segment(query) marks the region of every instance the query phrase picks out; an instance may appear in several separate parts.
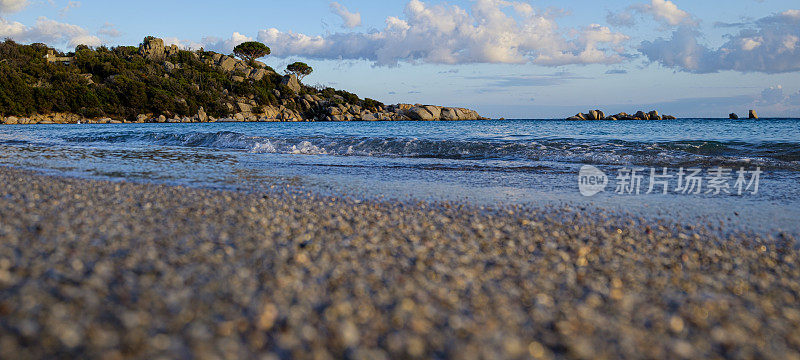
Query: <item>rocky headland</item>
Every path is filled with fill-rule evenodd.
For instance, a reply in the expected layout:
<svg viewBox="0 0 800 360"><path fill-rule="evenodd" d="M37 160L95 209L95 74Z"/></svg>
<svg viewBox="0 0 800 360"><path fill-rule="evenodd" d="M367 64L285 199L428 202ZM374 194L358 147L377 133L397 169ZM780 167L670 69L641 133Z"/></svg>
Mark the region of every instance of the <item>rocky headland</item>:
<svg viewBox="0 0 800 360"><path fill-rule="evenodd" d="M0 105L0 122L4 124L143 123L207 122L224 121L255 122L280 121L429 121L482 120L487 119L473 110L463 108L416 104L387 105L371 99L361 99L349 92L327 88L313 87L302 84L294 74L281 75L260 61L245 61L232 56L202 50L192 51L182 50L175 45L165 46L162 39L147 36L138 48L124 47L109 49L79 49L74 53L60 54L39 44L29 45L3 44L8 47L30 47L47 55L32 60L40 61L45 70L37 69L37 83L18 88L19 95L8 89L12 97L24 98L28 89L53 87L49 76L54 72L63 72L93 97L99 97L110 90L118 92L117 98L134 97L136 91L146 93L142 104L133 104L123 98L117 106L98 105L96 110L80 108L81 112L63 111L41 111L30 114L14 114L12 110L4 111ZM175 94L146 88L160 85L168 90L179 89ZM151 76L135 86L129 85L133 78ZM160 108L152 111L154 101ZM141 111L149 106L151 111Z"/></svg>
<svg viewBox="0 0 800 360"><path fill-rule="evenodd" d="M604 112L600 110L592 110L587 113L579 113L574 116L567 118L567 120L579 121L580 120L673 120L677 118L670 115L660 115L658 111L654 110L649 112L639 111L634 114L629 114L624 112L613 115L606 116Z"/></svg>

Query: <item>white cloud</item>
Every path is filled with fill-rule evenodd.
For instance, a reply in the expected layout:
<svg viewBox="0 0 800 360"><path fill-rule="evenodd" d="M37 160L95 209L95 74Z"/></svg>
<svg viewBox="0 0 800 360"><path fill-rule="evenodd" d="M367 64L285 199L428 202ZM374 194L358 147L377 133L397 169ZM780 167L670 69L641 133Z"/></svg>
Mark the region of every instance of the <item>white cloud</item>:
<svg viewBox="0 0 800 360"><path fill-rule="evenodd" d="M377 65L392 66L402 62L418 62L448 64L471 63L532 63L554 66L572 64L617 63L626 58L621 44L629 39L625 34L612 32L609 28L594 24L580 29L560 30L554 16L547 13L537 13L528 3L498 0L476 0L470 12L454 5L429 5L419 0L409 0L402 17L387 17L384 29L377 31L333 34L312 36L300 33L284 32L274 28L261 30L257 39L271 47L273 55L280 57L299 56L320 59L362 59L372 61Z"/></svg>
<svg viewBox="0 0 800 360"><path fill-rule="evenodd" d="M80 44L92 46L98 46L102 43L97 36L90 35L88 31L79 26L60 22L43 17L39 17L34 26L27 26L18 22L10 22L4 19L0 18L0 38L10 38L19 42L39 42L57 46L67 45L73 47Z"/></svg>
<svg viewBox="0 0 800 360"><path fill-rule="evenodd" d="M182 39L175 37L164 37L163 39L165 46L176 45L182 49L189 49L198 50L205 45L194 41Z"/></svg>
<svg viewBox="0 0 800 360"><path fill-rule="evenodd" d="M340 17L344 22L343 26L350 29L361 26L362 22L361 13L353 13L349 11L346 7L342 5L337 2L330 2L330 8L332 12Z"/></svg>
<svg viewBox="0 0 800 360"><path fill-rule="evenodd" d="M651 0L650 4L637 4L629 6L626 10L618 13L610 13L607 17L607 21L612 25L629 27L636 24L636 15L650 15L656 20L666 25L672 26L685 25L697 25L697 21L687 12L678 8L679 7L669 0Z"/></svg>
<svg viewBox="0 0 800 360"><path fill-rule="evenodd" d="M202 40L202 46L207 50L215 51L226 54L232 53L234 47L244 42L251 41L254 39L238 32L234 32L229 39L223 39L215 37L207 37ZM195 46L201 44L189 43L185 40L180 43L175 43L180 45L189 46L195 49Z"/></svg>
<svg viewBox="0 0 800 360"><path fill-rule="evenodd" d="M746 72L781 73L800 71L800 10L788 10L755 21L750 28L743 29L739 33L726 36L729 40L716 50L699 43L698 39L702 36L696 29L686 26L678 27L669 39L661 38L651 41L646 41L641 44L640 51L652 61L660 63L664 66L695 73L709 73L727 70Z"/></svg>
<svg viewBox="0 0 800 360"><path fill-rule="evenodd" d="M25 8L28 4L27 0L0 0L0 13L10 13L17 12Z"/></svg>

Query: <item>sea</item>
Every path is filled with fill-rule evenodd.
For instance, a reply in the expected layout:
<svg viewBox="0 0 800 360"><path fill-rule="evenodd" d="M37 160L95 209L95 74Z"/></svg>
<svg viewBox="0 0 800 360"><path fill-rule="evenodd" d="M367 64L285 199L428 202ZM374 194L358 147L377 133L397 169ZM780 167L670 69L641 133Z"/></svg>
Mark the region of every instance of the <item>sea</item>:
<svg viewBox="0 0 800 360"><path fill-rule="evenodd" d="M702 223L726 231L747 231L774 236L800 235L800 119L725 120L721 119L689 119L654 121L569 121L544 119L441 122L355 122L251 123L231 122L164 124L14 125L0 127L0 165L39 171L45 174L105 180L155 183L238 191L268 191L279 187L366 200L460 202L489 207L565 207L580 211L630 215L680 224Z"/></svg>

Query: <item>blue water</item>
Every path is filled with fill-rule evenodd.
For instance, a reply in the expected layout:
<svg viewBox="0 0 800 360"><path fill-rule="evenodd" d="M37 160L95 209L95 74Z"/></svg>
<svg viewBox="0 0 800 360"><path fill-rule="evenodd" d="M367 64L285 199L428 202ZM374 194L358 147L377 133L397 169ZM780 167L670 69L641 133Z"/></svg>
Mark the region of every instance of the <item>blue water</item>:
<svg viewBox="0 0 800 360"><path fill-rule="evenodd" d="M529 120L448 122L257 123L74 125L3 126L0 130L0 164L72 176L133 181L141 181L248 191L287 185L323 192L368 198L466 201L483 204L508 203L534 206L568 204L684 221L703 221L756 231L800 233L800 119L764 119L755 121L699 119L667 121L611 121L575 122L552 120ZM680 168L729 168L733 172L731 186L736 179L735 170L762 170L758 194L713 194L616 194L613 185L594 197L583 197L578 190L578 172L582 165L594 165L613 178L621 168L640 167L646 175L641 190L646 193L651 166L677 173Z"/></svg>

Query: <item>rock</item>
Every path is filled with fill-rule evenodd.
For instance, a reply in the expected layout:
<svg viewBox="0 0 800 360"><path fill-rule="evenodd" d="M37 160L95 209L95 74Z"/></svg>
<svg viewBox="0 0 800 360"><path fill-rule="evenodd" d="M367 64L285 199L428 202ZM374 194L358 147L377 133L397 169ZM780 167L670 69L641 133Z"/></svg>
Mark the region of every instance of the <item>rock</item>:
<svg viewBox="0 0 800 360"><path fill-rule="evenodd" d="M234 70L237 63L235 59L228 56L225 56L221 57L218 64L221 69L226 72L230 72Z"/></svg>
<svg viewBox="0 0 800 360"><path fill-rule="evenodd" d="M648 113L649 120L661 120L662 118L656 110L654 110Z"/></svg>
<svg viewBox="0 0 800 360"><path fill-rule="evenodd" d="M288 88L296 93L300 92L302 88L296 76L297 75L291 74L293 75L288 75L284 76L282 81L281 84L282 84L288 87Z"/></svg>
<svg viewBox="0 0 800 360"><path fill-rule="evenodd" d="M663 120L676 120L676 117L674 116L669 115L665 115L663 118Z"/></svg>
<svg viewBox="0 0 800 360"><path fill-rule="evenodd" d="M450 108L442 108L441 113L441 120L445 120L450 121L459 120L458 112L454 109Z"/></svg>
<svg viewBox="0 0 800 360"><path fill-rule="evenodd" d="M617 117L613 116L609 117L608 116L607 120L615 121L620 120Z"/></svg>
<svg viewBox="0 0 800 360"><path fill-rule="evenodd" d="M144 123L148 120L148 116L143 114L139 114L137 117L137 123Z"/></svg>
<svg viewBox="0 0 800 360"><path fill-rule="evenodd" d="M638 111L634 116L635 119L640 120L649 120L649 115L645 113L642 111Z"/></svg>
<svg viewBox="0 0 800 360"><path fill-rule="evenodd" d="M272 92L275 97L280 98L281 96L281 94L279 90L275 89Z"/></svg>
<svg viewBox="0 0 800 360"><path fill-rule="evenodd" d="M157 119L157 122L160 123L165 123L167 120L165 116L164 115L160 115Z"/></svg>
<svg viewBox="0 0 800 360"><path fill-rule="evenodd" d="M232 76L231 80L232 79L235 82L242 82L246 79L244 77L240 76Z"/></svg>
<svg viewBox="0 0 800 360"><path fill-rule="evenodd" d="M165 61L164 63L164 67L166 71L170 73L174 71L177 67L176 65L168 61Z"/></svg>
<svg viewBox="0 0 800 360"><path fill-rule="evenodd" d="M209 119L203 107L201 106L198 110L198 120L201 122L207 122Z"/></svg>
<svg viewBox="0 0 800 360"><path fill-rule="evenodd" d="M342 113L341 109L338 107L332 107L328 108L328 114L332 116L341 115Z"/></svg>
<svg viewBox="0 0 800 360"><path fill-rule="evenodd" d="M13 116L6 117L4 123L7 124L12 125L17 124L19 123L18 118Z"/></svg>
<svg viewBox="0 0 800 360"><path fill-rule="evenodd" d="M587 119L590 120L597 120L599 119L598 116L599 115L596 110L590 110Z"/></svg>
<svg viewBox="0 0 800 360"><path fill-rule="evenodd" d="M587 120L587 115L582 113L578 113L577 115L574 115L581 120Z"/></svg>
<svg viewBox="0 0 800 360"><path fill-rule="evenodd" d="M256 81L260 81L261 80L267 75L268 71L265 69L261 68L251 72L249 75L250 78Z"/></svg>
<svg viewBox="0 0 800 360"><path fill-rule="evenodd" d="M429 121L436 120L433 116L429 111L422 107L414 107L405 112L407 116L414 120Z"/></svg>
<svg viewBox="0 0 800 360"><path fill-rule="evenodd" d="M597 113L597 120L604 120L606 117L604 112L600 110L595 110Z"/></svg>
<svg viewBox="0 0 800 360"><path fill-rule="evenodd" d="M739 119L739 117L736 113L733 113L729 114L729 119Z"/></svg>
<svg viewBox="0 0 800 360"><path fill-rule="evenodd" d="M748 118L751 119L757 119L759 118L755 110L751 110L750 109Z"/></svg>
<svg viewBox="0 0 800 360"><path fill-rule="evenodd" d="M433 106L427 105L429 106L424 106L424 110L425 109L433 116L434 120L438 120L441 119L441 110L442 108L437 106Z"/></svg>
<svg viewBox="0 0 800 360"><path fill-rule="evenodd" d="M165 57L165 51L163 39L151 37L147 37L144 42L140 45L139 50L140 55L150 60L157 61L162 61Z"/></svg>
<svg viewBox="0 0 800 360"><path fill-rule="evenodd" d="M366 114L362 116L362 120L365 121L375 121L379 119L376 117L371 113L366 113Z"/></svg>
<svg viewBox="0 0 800 360"><path fill-rule="evenodd" d="M577 121L584 120L577 116L573 116L568 118L566 119L568 120L573 121Z"/></svg>
<svg viewBox="0 0 800 360"><path fill-rule="evenodd" d="M242 102L238 102L237 105L241 113L251 113L252 111L252 107L250 104Z"/></svg>

